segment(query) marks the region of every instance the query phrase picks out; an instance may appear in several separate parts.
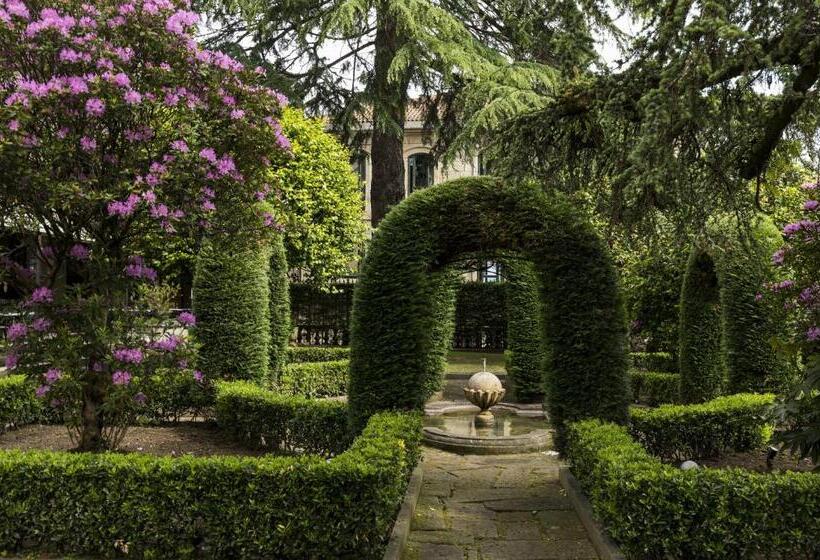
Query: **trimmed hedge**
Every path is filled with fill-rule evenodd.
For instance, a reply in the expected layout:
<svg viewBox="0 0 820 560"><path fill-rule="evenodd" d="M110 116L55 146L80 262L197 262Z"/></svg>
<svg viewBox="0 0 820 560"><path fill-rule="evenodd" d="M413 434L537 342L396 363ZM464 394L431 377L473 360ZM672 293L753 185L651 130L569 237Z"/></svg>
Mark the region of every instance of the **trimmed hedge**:
<svg viewBox="0 0 820 560"><path fill-rule="evenodd" d="M221 244L208 243L198 256L193 288L193 310L197 317L196 338L199 344L198 367L211 379L224 379L228 380L247 379L262 382L268 378L270 337L269 282L268 270L270 254L266 247L242 250Z"/></svg>
<svg viewBox="0 0 820 560"><path fill-rule="evenodd" d="M761 447L773 433L768 410L774 401L774 395L737 394L718 398L706 403L693 405L664 405L654 409L633 408L630 412L632 433L650 453L664 458L680 460L715 456L727 450L745 451Z"/></svg>
<svg viewBox="0 0 820 560"><path fill-rule="evenodd" d="M653 406L680 402L680 377L677 373L658 372L638 370L631 370L629 374L633 397L633 401L647 404Z"/></svg>
<svg viewBox="0 0 820 560"><path fill-rule="evenodd" d="M773 279L771 255L782 243L782 236L768 218L759 218L747 232L739 232L736 219L713 219L704 238L697 240L692 247L681 292L680 309L679 347L682 399L687 402L702 402L723 393L777 391L783 388L789 373L777 358L770 341L779 331L765 302L757 300L756 295L766 282Z"/></svg>
<svg viewBox="0 0 820 560"><path fill-rule="evenodd" d="M288 344L291 334L288 266L285 249L281 236L275 234L272 238L268 273L269 277L269 307L270 329L269 358L269 374L271 381L275 382L282 373L288 358Z"/></svg>
<svg viewBox="0 0 820 560"><path fill-rule="evenodd" d="M339 361L293 364L287 366L284 373L276 386L278 392L291 395L298 395L309 398L316 398L339 397L347 394L347 381L349 369L349 360L337 360Z"/></svg>
<svg viewBox="0 0 820 560"><path fill-rule="evenodd" d="M630 358L634 369L658 372L677 372L678 367L675 359L671 353L665 352L630 352Z"/></svg>
<svg viewBox="0 0 820 560"><path fill-rule="evenodd" d="M204 382L198 382L190 375L183 375L179 371L170 370L157 372L153 375L137 379L138 389L147 396L146 404L140 411L141 418L149 423L177 422L183 417L191 416L204 418L208 416L215 403L214 385L208 381Z"/></svg>
<svg viewBox="0 0 820 560"><path fill-rule="evenodd" d="M538 277L534 266L530 262L508 258L503 261L507 281L502 284L506 287L507 347L505 354L505 366L514 394L519 401L531 403L543 401L545 394L547 355L544 340L543 314L538 311L542 301Z"/></svg>
<svg viewBox="0 0 820 560"><path fill-rule="evenodd" d="M33 385L23 374L0 377L0 433L12 428L39 421L43 413L42 401L36 397Z"/></svg>
<svg viewBox="0 0 820 560"><path fill-rule="evenodd" d="M545 324L549 325L547 344L551 350L550 369L561 369L562 375L550 378L548 414L559 429L557 440L560 446L564 422L594 416L625 423L628 416L629 391L627 378L626 325L615 272L606 246L573 206L557 195L551 199L535 185L511 185L491 176L458 179L418 191L391 210L374 234L354 294L349 395L352 424L360 428L375 411L386 409L420 409L440 380L444 360L441 336L447 332L441 320L453 300L445 298L447 283L440 278L447 266L462 255L509 251L534 262L548 301L541 307Z"/></svg>
<svg viewBox="0 0 820 560"><path fill-rule="evenodd" d="M344 360L349 360L351 350L347 347L322 347L300 346L290 346L287 350L288 364L305 363L324 362Z"/></svg>
<svg viewBox="0 0 820 560"><path fill-rule="evenodd" d="M593 420L574 423L569 428L566 454L573 472L589 498L595 513L628 558L643 559L714 560L730 558L817 558L820 552L820 477L813 473L758 473L737 469L701 469L684 471L661 463L630 437L625 427Z"/></svg>
<svg viewBox="0 0 820 560"><path fill-rule="evenodd" d="M375 415L347 451L328 461L320 456L243 458L231 457L156 457L142 454L30 452L0 451L0 487L4 488L0 511L0 550L17 552L30 549L67 554L114 556L127 545L128 557L146 559L262 559L347 558L380 559L411 471L419 457L421 422L419 416L387 413Z"/></svg>
<svg viewBox="0 0 820 560"><path fill-rule="evenodd" d="M471 281L459 283L456 291L455 308L455 334L452 347L456 349L475 349L480 348L502 350L505 344L505 335L507 330L506 305L506 282L482 282Z"/></svg>
<svg viewBox="0 0 820 560"><path fill-rule="evenodd" d="M221 382L216 389L215 417L218 425L252 446L291 453L302 451L328 456L340 453L350 444L347 419L347 406L344 402L329 400L314 400L299 396L284 395L259 387L251 382Z"/></svg>

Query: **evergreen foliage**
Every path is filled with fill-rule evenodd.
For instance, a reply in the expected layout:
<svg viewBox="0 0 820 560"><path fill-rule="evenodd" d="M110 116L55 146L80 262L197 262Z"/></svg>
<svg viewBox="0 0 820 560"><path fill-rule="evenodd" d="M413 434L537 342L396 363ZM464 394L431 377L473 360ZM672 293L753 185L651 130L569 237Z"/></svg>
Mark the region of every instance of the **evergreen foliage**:
<svg viewBox="0 0 820 560"><path fill-rule="evenodd" d="M288 344L291 332L290 321L290 310L288 264L284 247L281 236L275 234L271 241L269 266L268 271L269 293L269 315L270 323L269 362L268 372L272 382L276 382L288 361Z"/></svg>
<svg viewBox="0 0 820 560"><path fill-rule="evenodd" d="M681 396L685 402L701 402L715 397L724 392L762 391L782 389L787 377L785 365L776 359L771 340L778 331L767 304L757 296L761 288L773 275L769 257L779 244L779 233L770 221L760 217L748 233L739 229L733 220L717 219L710 223L706 236L693 243L681 293L680 312L680 354Z"/></svg>
<svg viewBox="0 0 820 560"><path fill-rule="evenodd" d="M193 288L193 306L197 321L196 337L199 345L198 366L209 379L251 380L261 383L268 378L271 335L270 310L269 306L270 288L269 282L270 248L261 245L248 248L244 245L232 246L225 239L205 244L198 257Z"/></svg>
<svg viewBox="0 0 820 560"><path fill-rule="evenodd" d="M508 258L503 261L506 280L504 284L506 291L507 339L507 348L505 354L505 367L516 399L525 402L537 402L543 400L545 393L545 385L548 373L545 369L548 362L543 316L539 311L544 299L540 293L540 282L535 268L531 263L518 259Z"/></svg>
<svg viewBox="0 0 820 560"><path fill-rule="evenodd" d="M440 317L449 314L453 303L447 267L462 254L512 251L534 262L547 302L541 307L545 323L549 325L550 369L560 370L562 375L549 378L549 415L559 429L569 420L594 416L625 423L629 403L624 311L618 293L616 276L606 248L589 225L578 217L575 209L560 199L550 199L534 186L507 184L492 177L459 179L416 192L391 212L374 235L354 295L349 396L352 423L360 428L371 414L381 409L420 409L438 385L443 367L446 329Z"/></svg>

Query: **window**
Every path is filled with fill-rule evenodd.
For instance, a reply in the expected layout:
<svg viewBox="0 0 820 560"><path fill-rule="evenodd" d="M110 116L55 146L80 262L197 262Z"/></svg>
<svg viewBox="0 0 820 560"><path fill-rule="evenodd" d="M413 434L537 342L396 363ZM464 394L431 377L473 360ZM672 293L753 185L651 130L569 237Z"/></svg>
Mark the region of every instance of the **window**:
<svg viewBox="0 0 820 560"><path fill-rule="evenodd" d="M502 282L501 265L496 261L485 261L479 269L478 274L480 282L491 283Z"/></svg>
<svg viewBox="0 0 820 560"><path fill-rule="evenodd" d="M360 182L365 186L367 182L367 168L368 154L364 153L360 153L359 155L354 158L352 165L354 172L358 175Z"/></svg>
<svg viewBox="0 0 820 560"><path fill-rule="evenodd" d="M490 175L492 172L492 168L491 164L488 159L483 153L479 153L478 158L478 175Z"/></svg>
<svg viewBox="0 0 820 560"><path fill-rule="evenodd" d="M409 156L408 161L408 187L409 193L432 185L434 181L434 162L431 154L422 153Z"/></svg>

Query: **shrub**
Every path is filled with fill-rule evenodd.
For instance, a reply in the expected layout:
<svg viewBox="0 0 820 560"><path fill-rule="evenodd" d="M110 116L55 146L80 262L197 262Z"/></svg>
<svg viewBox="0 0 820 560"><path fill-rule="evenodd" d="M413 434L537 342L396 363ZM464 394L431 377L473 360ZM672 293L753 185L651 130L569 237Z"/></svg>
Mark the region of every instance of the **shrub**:
<svg viewBox="0 0 820 560"><path fill-rule="evenodd" d="M206 378L199 380L190 375L184 376L175 371L161 370L154 374L141 378L137 384L137 389L146 396L145 403L140 412L140 417L149 422L177 422L182 418L187 416L204 418L209 415L215 401L214 384Z"/></svg>
<svg viewBox="0 0 820 560"><path fill-rule="evenodd" d="M626 327L615 271L607 249L590 224L579 217L577 210L561 197L550 198L536 186L507 184L493 177L459 179L418 191L391 210L374 234L354 293L349 398L353 426L362 426L370 414L382 409L421 409L441 377L445 346L440 339L446 333L441 320L454 300L445 296L451 285L442 279L445 269L461 256L491 251L509 251L534 262L547 300L541 308L548 331L551 368L560 369L563 375L550 377L548 410L559 431L557 440L560 447L563 422L594 415L626 423L629 403L626 350Z"/></svg>
<svg viewBox="0 0 820 560"><path fill-rule="evenodd" d="M504 259L507 281L503 284L506 288L507 348L505 355L505 366L516 398L523 402L538 402L544 399L546 378L545 370L548 358L544 340L545 334L542 314L539 310L541 300L539 280L534 266L529 262L513 259Z"/></svg>
<svg viewBox="0 0 820 560"><path fill-rule="evenodd" d="M135 454L106 454L0 451L0 485L3 489L3 506L0 510L0 550L13 551L32 549L68 554L114 556L128 550L128 557L160 559L359 558L367 560L380 558L405 490L409 473L419 459L421 423L418 416L387 413L375 415L348 450L329 461L319 456L242 458L233 457L175 458Z"/></svg>
<svg viewBox="0 0 820 560"><path fill-rule="evenodd" d="M677 372L677 364L671 353L665 352L632 352L630 355L633 367L637 369L642 370L661 372Z"/></svg>
<svg viewBox="0 0 820 560"><path fill-rule="evenodd" d="M274 383L280 376L287 361L287 350L291 332L290 323L290 310L288 264L284 247L281 236L276 235L272 239L268 273L269 277L269 308L270 330L269 355L269 376Z"/></svg>
<svg viewBox="0 0 820 560"><path fill-rule="evenodd" d="M252 445L289 452L304 451L326 455L338 454L346 448L350 442L345 403L329 400L313 400L300 396L281 395L248 382L224 382L217 385L215 414L219 426Z"/></svg>
<svg viewBox="0 0 820 560"><path fill-rule="evenodd" d="M232 380L242 379L263 382L268 378L270 334L269 301L269 252L260 248L250 249L230 246L225 242L207 244L198 256L193 289L193 305L197 320L196 334L199 345L198 365L208 378Z"/></svg>
<svg viewBox="0 0 820 560"><path fill-rule="evenodd" d="M33 384L23 375L12 375L10 376L0 377L0 433L10 428L18 427L39 420L43 411L42 401L35 396Z"/></svg>
<svg viewBox="0 0 820 560"><path fill-rule="evenodd" d="M628 558L655 560L721 559L732 558L816 558L820 551L820 477L812 473L790 473L764 474L735 469L702 469L685 471L661 463L630 437L625 427L589 419L569 426L567 454L572 470L589 498L595 513Z"/></svg>
<svg viewBox="0 0 820 560"><path fill-rule="evenodd" d="M347 347L321 347L299 346L290 346L287 350L288 364L337 361L350 359L350 349Z"/></svg>
<svg viewBox="0 0 820 560"><path fill-rule="evenodd" d="M638 370L633 370L629 372L634 401L648 404L654 406L659 404L678 403L680 399L680 376L674 373L646 371Z"/></svg>
<svg viewBox="0 0 820 560"><path fill-rule="evenodd" d="M682 399L686 402L701 402L717 396L723 392L761 391L782 389L786 372L775 356L770 340L777 332L778 327L772 319L768 305L756 296L765 281L772 278L770 255L780 242L780 234L768 219L760 218L745 232L739 232L736 220L718 219L709 224L707 235L693 244L681 290L679 344Z"/></svg>
<svg viewBox="0 0 820 560"><path fill-rule="evenodd" d="M323 120L306 118L300 109L286 108L282 116L282 130L292 144L292 156L281 168L274 170L272 182L276 187L276 194L284 201L289 214L288 226L285 230L284 239L289 266L308 271L313 281L321 285L331 278L349 274L349 263L357 259L365 241L365 224L362 218L364 203L359 179L350 167L350 153L335 136L327 131Z"/></svg>
<svg viewBox="0 0 820 560"><path fill-rule="evenodd" d="M768 411L774 400L774 395L738 394L717 398L704 404L690 405L664 405L654 409L633 408L630 413L632 433L646 448L649 452L664 458L689 459L715 456L726 450L747 451L763 445L772 434Z"/></svg>
<svg viewBox="0 0 820 560"><path fill-rule="evenodd" d="M347 394L347 381L349 369L349 360L337 360L339 361L293 364L286 367L285 372L277 385L277 390L283 394L298 395L309 398L337 397Z"/></svg>

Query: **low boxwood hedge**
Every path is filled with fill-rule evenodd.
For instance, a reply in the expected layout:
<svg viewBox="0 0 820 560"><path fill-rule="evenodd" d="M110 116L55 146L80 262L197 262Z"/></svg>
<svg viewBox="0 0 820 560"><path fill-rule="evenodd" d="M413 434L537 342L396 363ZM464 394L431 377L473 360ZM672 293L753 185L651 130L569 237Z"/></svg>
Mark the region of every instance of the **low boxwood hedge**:
<svg viewBox="0 0 820 560"><path fill-rule="evenodd" d="M715 469L683 470L661 463L630 437L627 428L594 419L572 424L569 428L566 453L574 473L589 498L595 512L628 558L654 560L683 559L818 558L820 550L820 477L813 473L792 473L763 474L737 469Z"/></svg>
<svg viewBox="0 0 820 560"><path fill-rule="evenodd" d="M0 378L0 434L8 429L39 421L43 414L42 401L35 396L35 391L31 382L24 375L13 375Z"/></svg>
<svg viewBox="0 0 820 560"><path fill-rule="evenodd" d="M267 390L249 382L226 382L217 384L215 414L218 425L249 444L286 452L305 451L322 455L333 455L342 452L350 443L346 404L338 401L324 400L313 400L300 396L283 395Z"/></svg>
<svg viewBox="0 0 820 560"><path fill-rule="evenodd" d="M631 408L630 412L632 433L650 452L663 458L680 460L715 456L726 450L745 451L762 446L772 434L768 411L774 400L774 395L738 394L717 398L702 404L694 405L663 405L654 409Z"/></svg>
<svg viewBox="0 0 820 560"><path fill-rule="evenodd" d="M380 558L412 469L418 460L421 428L418 415L383 413L374 415L347 451L330 460L318 456L245 458L229 457L158 457L141 454L0 451L0 550L12 552L35 550L67 554L122 556L144 559L227 559Z"/></svg>
<svg viewBox="0 0 820 560"><path fill-rule="evenodd" d="M136 382L140 391L144 393L147 397L145 405L140 412L140 420L149 423L179 422L184 417L204 418L209 416L215 401L214 385L210 381L198 382L191 374L183 374L178 371L168 370L157 372L153 375L138 379Z"/></svg>
<svg viewBox="0 0 820 560"><path fill-rule="evenodd" d="M349 360L338 360L336 361L292 364L287 366L277 386L277 390L283 394L296 395L311 398L339 397L346 394L346 387L349 370Z"/></svg>
<svg viewBox="0 0 820 560"><path fill-rule="evenodd" d="M349 359L350 353L349 347L322 347L300 346L290 346L288 349L288 364L336 361L345 359Z"/></svg>
<svg viewBox="0 0 820 560"><path fill-rule="evenodd" d="M678 403L680 400L680 376L675 373L635 370L630 370L630 380L634 401L648 404L653 406L661 404Z"/></svg>
<svg viewBox="0 0 820 560"><path fill-rule="evenodd" d="M665 352L631 352L630 357L632 365L635 369L641 370L663 372L677 372L678 369L676 361L671 353Z"/></svg>

